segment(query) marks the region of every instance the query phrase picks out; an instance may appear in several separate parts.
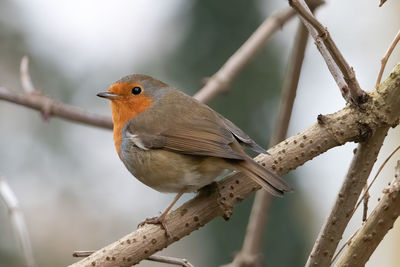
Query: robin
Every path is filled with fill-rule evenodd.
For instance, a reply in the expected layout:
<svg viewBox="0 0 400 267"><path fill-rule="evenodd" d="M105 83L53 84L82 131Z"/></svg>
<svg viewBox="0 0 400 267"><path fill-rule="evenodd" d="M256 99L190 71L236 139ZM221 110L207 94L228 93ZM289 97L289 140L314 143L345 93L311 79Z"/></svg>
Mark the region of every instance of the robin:
<svg viewBox="0 0 400 267"><path fill-rule="evenodd" d="M169 85L146 75L135 74L124 77L110 86L108 91L96 95L111 100L112 119L114 124L113 136L117 153L128 170L143 183L160 192L172 192L177 194L174 200L161 215L145 222L162 224L166 215L183 193L188 192L194 192L211 183L226 170L242 172L270 193L278 196L291 190L290 186L272 172L257 163L245 153L244 148L247 147L258 153L269 154L256 143L245 133L233 123L206 105L189 96Z"/></svg>

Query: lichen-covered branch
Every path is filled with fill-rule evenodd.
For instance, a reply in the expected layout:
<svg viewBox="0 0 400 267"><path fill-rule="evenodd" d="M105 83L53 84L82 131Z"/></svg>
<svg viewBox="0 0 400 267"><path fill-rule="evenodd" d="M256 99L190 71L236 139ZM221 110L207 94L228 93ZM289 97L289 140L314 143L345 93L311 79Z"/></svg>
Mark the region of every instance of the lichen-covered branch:
<svg viewBox="0 0 400 267"><path fill-rule="evenodd" d="M400 94L400 65L397 65L389 77L375 92L371 93L371 98L364 104L365 112L353 107L348 106L337 112L326 116L319 116L317 123L280 143L269 150L270 155L260 155L255 158L256 161L279 174L283 174L294 169L322 153L333 147L338 146L350 141L362 141L368 138L370 133L375 133L377 129L398 124L400 113L400 98L396 97ZM221 216L229 218L235 205L253 192L259 189L258 185L238 172L217 183L218 190L201 194L187 202L177 209L169 213L166 218L166 223L173 238L167 238L163 229L157 225L145 225L137 230L123 237L119 240L97 251L90 256L70 266L131 266L173 243L201 227L216 217Z"/></svg>
<svg viewBox="0 0 400 267"><path fill-rule="evenodd" d="M390 230L400 214L400 161L398 161L395 173L395 178L390 187L384 191L384 195L365 223L357 233L350 244L350 246L344 252L342 256L334 266L364 266L377 247L389 230Z"/></svg>

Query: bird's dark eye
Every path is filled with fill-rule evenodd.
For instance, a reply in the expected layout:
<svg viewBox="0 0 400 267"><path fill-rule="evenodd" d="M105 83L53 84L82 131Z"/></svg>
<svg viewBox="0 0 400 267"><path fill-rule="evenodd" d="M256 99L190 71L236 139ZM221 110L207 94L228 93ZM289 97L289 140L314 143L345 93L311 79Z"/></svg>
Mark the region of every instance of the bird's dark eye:
<svg viewBox="0 0 400 267"><path fill-rule="evenodd" d="M136 86L132 88L132 93L133 95L137 95L141 93L142 89L140 87Z"/></svg>

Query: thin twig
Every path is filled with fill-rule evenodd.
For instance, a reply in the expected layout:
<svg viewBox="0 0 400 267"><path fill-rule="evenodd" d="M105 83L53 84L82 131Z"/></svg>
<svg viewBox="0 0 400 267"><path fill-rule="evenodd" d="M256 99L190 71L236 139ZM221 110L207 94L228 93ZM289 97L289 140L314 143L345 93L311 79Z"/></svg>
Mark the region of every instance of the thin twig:
<svg viewBox="0 0 400 267"><path fill-rule="evenodd" d="M306 265L307 267L320 266L329 266L332 260L334 253L346 227L351 218L354 207L368 178L387 133L390 126L386 126L381 128L376 129L375 133L365 142L359 144L357 150L342 186L339 192L333 207L319 234L311 252Z"/></svg>
<svg viewBox="0 0 400 267"><path fill-rule="evenodd" d="M381 66L377 79L375 87L377 88L379 85L381 81L382 76L388 60L393 51L400 39L400 30L396 35L394 39L386 52L384 56L381 60Z"/></svg>
<svg viewBox="0 0 400 267"><path fill-rule="evenodd" d="M167 256L156 255L152 255L148 257L147 260L159 262L164 263L173 264L185 267L194 267L192 264L185 259L176 258Z"/></svg>
<svg viewBox="0 0 400 267"><path fill-rule="evenodd" d="M285 139L286 137L297 89L308 38L308 32L304 25L300 22L297 32L288 67L283 84L278 114L275 127L270 142L270 146L273 146ZM267 217L267 211L270 201L270 194L263 190L259 190L256 194L249 220L242 249L235 257L232 263L226 266L232 267L249 266L262 266L261 259L261 247L262 235Z"/></svg>
<svg viewBox="0 0 400 267"><path fill-rule="evenodd" d="M393 226L394 223L400 214L400 160L399 160L395 169L395 178L390 187L384 190L384 195L374 210L353 239L348 249L344 251L343 255L335 265L336 266L364 266L370 257L384 237Z"/></svg>
<svg viewBox="0 0 400 267"><path fill-rule="evenodd" d="M339 255L341 254L344 249L348 244L349 246L351 242L354 237L358 232L360 230L358 230L354 232L350 237L340 248L332 259L332 263L334 263Z"/></svg>
<svg viewBox="0 0 400 267"><path fill-rule="evenodd" d="M31 267L35 266L31 244L27 228L23 214L19 206L18 200L16 196L4 178L0 177L0 198L2 198L7 207L9 212L10 220L15 231L16 236L19 242L25 262L26 266Z"/></svg>
<svg viewBox="0 0 400 267"><path fill-rule="evenodd" d="M374 183L386 164L392 157L400 148L400 146L398 146L384 161L380 166L376 174L369 185L364 191L364 193L363 195L357 203L352 212L350 216L351 218L363 200L366 196L367 193L369 197L369 191L371 187ZM333 258L332 261L333 263L337 257L348 243L350 242L353 237L357 232L351 236L351 237L339 250ZM366 212L364 210L363 215L363 221L365 221Z"/></svg>
<svg viewBox="0 0 400 267"><path fill-rule="evenodd" d="M370 195L368 191L368 183L365 183L363 191L364 191L364 194L362 199L363 201L363 210L362 221L365 222L367 218L368 212L368 204L370 196Z"/></svg>
<svg viewBox="0 0 400 267"><path fill-rule="evenodd" d="M71 121L98 127L103 128L112 129L113 127L112 121L110 117L101 115L95 114L74 106L65 104L52 99L42 95L33 94L29 93L19 93L10 91L3 87L0 87L0 100L4 100L30 108L43 112L44 111L48 112L50 116L59 117Z"/></svg>
<svg viewBox="0 0 400 267"><path fill-rule="evenodd" d="M382 5L388 0L381 0L379 6L380 7L384 6Z"/></svg>
<svg viewBox="0 0 400 267"><path fill-rule="evenodd" d="M29 71L29 59L26 55L22 57L20 65L20 77L21 83L23 88L26 93L32 93L36 91L36 90L32 82L31 77Z"/></svg>
<svg viewBox="0 0 400 267"><path fill-rule="evenodd" d="M391 158L400 148L400 146L398 146L385 160L378 169L377 173L376 174L369 185L367 189L362 197L358 202L354 208L352 214L353 215L361 203L365 196L365 194L367 194L372 186L376 180L379 174L380 174L384 167Z"/></svg>
<svg viewBox="0 0 400 267"><path fill-rule="evenodd" d="M400 111L400 99L396 96L400 95L400 64L395 69L376 91L371 92L371 100L365 108L368 112L361 111L352 107L347 106L336 113L319 117L318 123L299 133L289 138L268 150L271 155L260 155L255 158L257 162L281 175L294 169L329 149L343 144L350 141L356 141L365 138L366 131L378 132L382 131L378 126L387 125L395 126L399 123ZM167 215L165 221L171 234L175 238L166 238L164 229L156 225L146 225L110 244L84 259L70 266L76 267L87 266L129 266L135 264L184 237L219 216L230 217L234 206L252 193L260 188L257 184L240 173L236 173L216 183L219 190L215 190L206 194L200 194ZM107 261L107 258L115 257L115 261ZM391 110L390 114L384 113L387 109Z"/></svg>
<svg viewBox="0 0 400 267"><path fill-rule="evenodd" d="M361 88L356 78L354 70L348 64L332 39L326 27L325 27L317 20L309 9L304 0L289 0L289 4L297 11L300 17L314 39L316 44L330 71L341 91L343 96L347 102L354 104L358 106L364 103L368 100L368 96ZM339 68L340 73L337 72Z"/></svg>
<svg viewBox="0 0 400 267"><path fill-rule="evenodd" d="M172 264L185 267L193 267L195 266L188 261L189 260L174 257L157 255L150 255L146 260L158 262L163 263ZM96 251L76 251L73 253L73 257L87 257L94 253ZM110 258L111 262L114 258Z"/></svg>

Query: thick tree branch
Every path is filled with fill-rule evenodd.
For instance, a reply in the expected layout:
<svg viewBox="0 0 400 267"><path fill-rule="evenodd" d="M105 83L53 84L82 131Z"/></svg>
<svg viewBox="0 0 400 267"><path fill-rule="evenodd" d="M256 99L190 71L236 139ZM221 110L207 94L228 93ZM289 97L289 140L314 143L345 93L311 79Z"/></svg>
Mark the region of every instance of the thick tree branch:
<svg viewBox="0 0 400 267"><path fill-rule="evenodd" d="M333 255L345 229L352 216L355 205L366 183L388 130L389 126L378 128L372 136L366 142L360 143L358 147L344 182L329 216L323 226L315 243L307 262L306 266L330 266Z"/></svg>
<svg viewBox="0 0 400 267"><path fill-rule="evenodd" d="M325 27L316 19L303 0L289 0L289 4L297 11L300 17L312 36L331 73L339 87L343 96L347 102L352 103L358 106L367 101L368 96L361 88L356 78L354 70L348 64L332 39L326 27ZM340 73L337 71L340 70Z"/></svg>
<svg viewBox="0 0 400 267"><path fill-rule="evenodd" d="M62 118L71 121L89 125L98 127L103 128L112 129L113 125L110 117L100 115L86 111L80 108L62 103L42 95L33 93L19 93L10 91L3 87L0 87L0 100L4 100L27 107L33 109L40 111L47 114L47 116L54 116Z"/></svg>
<svg viewBox="0 0 400 267"><path fill-rule="evenodd" d="M387 233L393 226L394 223L400 214L400 160L397 163L395 174L395 178L390 187L384 191L384 195L370 216L352 240L352 241L348 249L344 251L344 253L335 266L364 266L381 241Z"/></svg>
<svg viewBox="0 0 400 267"><path fill-rule="evenodd" d="M288 67L283 84L278 113L274 130L270 142L270 146L273 146L285 139L286 137L297 89L308 38L308 32L304 25L300 23L297 31L293 49L289 60ZM262 235L267 217L268 211L267 211L270 201L271 195L264 190L260 190L256 194L249 220L242 249L235 257L232 263L226 266L232 267L249 266L263 266L260 256L261 252Z"/></svg>
<svg viewBox="0 0 400 267"><path fill-rule="evenodd" d="M260 155L255 158L256 161L279 174L283 174L294 169L331 148L352 141L360 141L368 137L368 132L374 133L389 125L393 126L399 123L400 109L400 65L398 65L386 81L375 91L371 93L371 98L365 105L365 111L348 106L333 114L319 117L318 123L278 144L269 150L270 155ZM194 231L218 216L229 218L235 205L253 192L259 189L258 185L238 172L228 177L217 184L219 189L212 192L200 194L177 209L169 213L166 218L166 223L170 232L174 238L167 238L163 229L157 225L145 225L137 230L123 237L119 240L97 251L90 256L70 266L130 266L137 263Z"/></svg>
<svg viewBox="0 0 400 267"><path fill-rule="evenodd" d="M6 205L8 209L11 223L13 227L24 257L25 263L27 267L34 267L35 265L31 244L28 232L23 214L19 206L19 203L17 198L12 190L9 186L7 182L0 176L0 197Z"/></svg>

